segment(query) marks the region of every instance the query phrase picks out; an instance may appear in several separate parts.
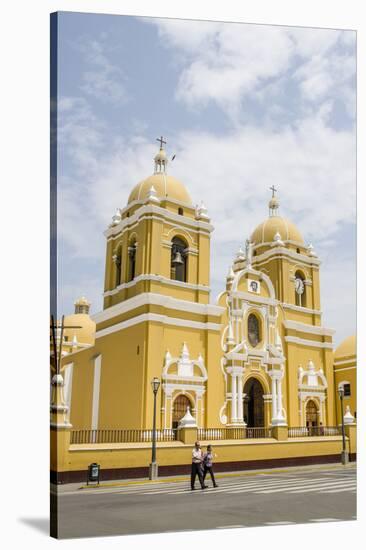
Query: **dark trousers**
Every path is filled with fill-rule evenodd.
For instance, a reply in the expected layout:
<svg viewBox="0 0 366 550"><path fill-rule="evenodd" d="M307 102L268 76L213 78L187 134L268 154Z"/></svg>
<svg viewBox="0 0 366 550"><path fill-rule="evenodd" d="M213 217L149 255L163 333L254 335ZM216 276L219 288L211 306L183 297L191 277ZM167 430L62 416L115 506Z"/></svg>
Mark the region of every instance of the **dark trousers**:
<svg viewBox="0 0 366 550"><path fill-rule="evenodd" d="M203 477L203 483L205 480L205 478L207 474L208 471L210 474L213 485L214 486L216 486L216 482L214 476L214 475L212 467L206 465L204 466Z"/></svg>
<svg viewBox="0 0 366 550"><path fill-rule="evenodd" d="M196 476L198 475L199 480L201 487L201 489L204 485L203 478L202 467L200 463L192 463L191 476L191 488L193 489L195 484Z"/></svg>

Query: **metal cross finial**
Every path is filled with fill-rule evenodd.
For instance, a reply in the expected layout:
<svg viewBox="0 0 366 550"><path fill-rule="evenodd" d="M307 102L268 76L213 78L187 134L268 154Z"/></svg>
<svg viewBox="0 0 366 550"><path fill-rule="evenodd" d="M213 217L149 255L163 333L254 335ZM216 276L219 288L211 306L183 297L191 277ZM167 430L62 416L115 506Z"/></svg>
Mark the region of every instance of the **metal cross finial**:
<svg viewBox="0 0 366 550"><path fill-rule="evenodd" d="M279 190L278 189L277 190L273 184L271 188L270 186L270 190L272 191L272 197L275 197L275 193Z"/></svg>
<svg viewBox="0 0 366 550"><path fill-rule="evenodd" d="M163 148L163 144L165 144L168 142L164 141L164 139L162 135L160 138L156 138L156 140L160 142L160 146L161 150Z"/></svg>

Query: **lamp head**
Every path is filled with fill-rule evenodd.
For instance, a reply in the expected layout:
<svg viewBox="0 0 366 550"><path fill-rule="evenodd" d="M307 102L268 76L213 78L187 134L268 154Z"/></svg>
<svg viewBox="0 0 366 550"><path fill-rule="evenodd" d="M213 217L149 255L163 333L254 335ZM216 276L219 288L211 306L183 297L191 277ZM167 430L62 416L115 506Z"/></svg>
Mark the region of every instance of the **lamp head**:
<svg viewBox="0 0 366 550"><path fill-rule="evenodd" d="M154 377L151 383L152 389L154 394L156 394L157 393L160 386L160 380L156 377Z"/></svg>

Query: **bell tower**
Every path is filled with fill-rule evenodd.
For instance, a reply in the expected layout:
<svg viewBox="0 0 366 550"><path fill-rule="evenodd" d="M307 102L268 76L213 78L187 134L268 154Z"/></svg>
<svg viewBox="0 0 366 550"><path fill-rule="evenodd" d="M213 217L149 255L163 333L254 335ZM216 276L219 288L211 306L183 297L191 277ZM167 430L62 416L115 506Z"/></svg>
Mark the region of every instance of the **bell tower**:
<svg viewBox="0 0 366 550"><path fill-rule="evenodd" d="M271 186L272 196L268 204L269 210L269 217L255 229L250 238L251 244L251 260L253 267L269 276L274 286L276 298L288 309L301 315L302 320L311 324L320 325L320 303L319 272L320 262L311 244L306 244L302 235L294 223L279 214L280 204L276 188Z"/></svg>
<svg viewBox="0 0 366 550"><path fill-rule="evenodd" d="M168 160L165 148L166 140L162 137L157 139L160 145L159 150L154 158L154 173L137 184L131 192L126 207L118 209L105 233L107 241L104 298L104 309L143 293L158 293L182 300L205 304L209 302L210 235L213 228L204 205L195 206L185 186L179 180L167 174Z"/></svg>

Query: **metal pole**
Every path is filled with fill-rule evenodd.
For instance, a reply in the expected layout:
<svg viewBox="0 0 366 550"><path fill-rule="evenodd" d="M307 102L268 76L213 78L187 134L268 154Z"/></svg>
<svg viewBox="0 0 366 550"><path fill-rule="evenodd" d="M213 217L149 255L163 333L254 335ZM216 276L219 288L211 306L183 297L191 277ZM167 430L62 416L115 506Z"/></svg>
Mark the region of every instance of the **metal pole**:
<svg viewBox="0 0 366 550"><path fill-rule="evenodd" d="M342 431L342 446L341 461L343 465L347 464L349 462L348 451L346 450L345 431L344 421L343 400L343 392L340 393L341 407L341 411Z"/></svg>
<svg viewBox="0 0 366 550"><path fill-rule="evenodd" d="M154 391L154 400L153 419L153 425L152 444L152 463L153 465L156 461L156 397L157 393L158 392Z"/></svg>

